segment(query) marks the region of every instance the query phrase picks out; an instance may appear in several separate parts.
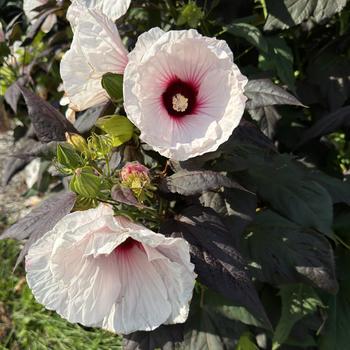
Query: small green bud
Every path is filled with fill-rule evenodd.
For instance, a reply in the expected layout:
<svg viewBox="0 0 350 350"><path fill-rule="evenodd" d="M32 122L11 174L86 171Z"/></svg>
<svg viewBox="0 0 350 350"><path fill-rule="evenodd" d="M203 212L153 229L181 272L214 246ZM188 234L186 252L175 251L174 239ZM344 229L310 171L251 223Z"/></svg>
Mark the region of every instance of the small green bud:
<svg viewBox="0 0 350 350"><path fill-rule="evenodd" d="M75 203L74 208L75 211L79 210L80 211L87 210L92 208L96 208L98 204L98 202L96 199L92 198L87 198L80 195L78 195Z"/></svg>
<svg viewBox="0 0 350 350"><path fill-rule="evenodd" d="M102 183L101 178L94 173L94 168L87 166L82 168L76 169L74 174L70 183L70 189L80 195L86 198L95 198L99 195L101 188Z"/></svg>
<svg viewBox="0 0 350 350"><path fill-rule="evenodd" d="M197 5L194 1L190 1L189 3L185 5L181 8L181 12L177 20L177 24L178 26L182 26L186 24L187 23L190 27L195 28L199 25L200 21L204 18L204 14L203 10L199 7Z"/></svg>
<svg viewBox="0 0 350 350"><path fill-rule="evenodd" d="M80 135L79 134L66 132L65 134L67 142L76 150L81 153L86 154L88 153L88 145L85 139L85 138Z"/></svg>
<svg viewBox="0 0 350 350"><path fill-rule="evenodd" d="M64 145L60 144L57 147L57 151L56 155L57 157L57 161L64 167L71 170L77 169L83 165L83 162L81 158L77 152L68 144Z"/></svg>
<svg viewBox="0 0 350 350"><path fill-rule="evenodd" d="M101 129L111 137L112 141L113 147L117 147L128 141L133 137L134 127L133 125L126 117L117 115L110 115L112 116L107 116L97 119L96 126Z"/></svg>
<svg viewBox="0 0 350 350"><path fill-rule="evenodd" d="M111 137L108 135L98 135L94 133L88 138L88 148L90 155L92 159L104 159L109 155L112 150L113 146Z"/></svg>

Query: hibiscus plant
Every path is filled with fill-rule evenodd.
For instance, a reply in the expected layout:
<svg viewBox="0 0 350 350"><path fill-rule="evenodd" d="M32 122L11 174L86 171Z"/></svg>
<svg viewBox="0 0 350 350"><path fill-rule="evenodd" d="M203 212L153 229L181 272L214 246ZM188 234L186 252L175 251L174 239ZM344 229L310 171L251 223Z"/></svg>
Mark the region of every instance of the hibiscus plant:
<svg viewBox="0 0 350 350"><path fill-rule="evenodd" d="M347 49L349 12L346 0L280 0L233 1L225 0L74 0L70 1L25 0L0 3L5 12L0 18L0 129L13 128L16 148L5 167L2 182L5 187L23 167L35 177L27 182L27 197L37 195L42 199L39 205L3 232L1 239L26 240L15 266L24 263L27 283L36 301L68 321L86 327L103 329L123 337L124 349L297 349L344 350L348 348L350 316L349 278L350 186L348 179L350 166L348 131L349 105L349 53Z"/></svg>

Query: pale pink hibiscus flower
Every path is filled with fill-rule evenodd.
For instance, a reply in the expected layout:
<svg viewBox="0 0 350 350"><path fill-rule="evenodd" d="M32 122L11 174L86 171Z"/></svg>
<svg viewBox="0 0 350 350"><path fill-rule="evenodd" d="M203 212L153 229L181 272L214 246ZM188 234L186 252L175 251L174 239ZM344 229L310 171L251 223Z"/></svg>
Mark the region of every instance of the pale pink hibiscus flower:
<svg viewBox="0 0 350 350"><path fill-rule="evenodd" d="M244 111L246 99L244 95L244 87L247 81L233 61L233 54L225 41L200 35L196 30L174 31L165 32L158 28L154 28L139 37L135 48L129 55L129 61L124 74L124 106L128 117L141 131L141 139L151 146L162 155L175 160L183 160L215 150L227 140L239 123Z"/></svg>
<svg viewBox="0 0 350 350"><path fill-rule="evenodd" d="M108 95L101 85L102 76L108 72L122 74L128 61L127 55L128 53L122 42L117 29L113 21L97 9L86 9L77 21L73 39L70 50L68 50L61 61L60 72L66 94L75 110L80 111L109 100Z"/></svg>
<svg viewBox="0 0 350 350"><path fill-rule="evenodd" d="M178 238L169 238L154 232L123 217L114 217L112 208L102 205L100 207L82 212L75 212L66 216L31 247L26 258L27 281L37 301L50 310L54 310L70 322L99 327L121 334L126 334L139 330L153 330L162 324L183 323L187 318L195 280L194 266L190 261L189 246L185 240Z"/></svg>

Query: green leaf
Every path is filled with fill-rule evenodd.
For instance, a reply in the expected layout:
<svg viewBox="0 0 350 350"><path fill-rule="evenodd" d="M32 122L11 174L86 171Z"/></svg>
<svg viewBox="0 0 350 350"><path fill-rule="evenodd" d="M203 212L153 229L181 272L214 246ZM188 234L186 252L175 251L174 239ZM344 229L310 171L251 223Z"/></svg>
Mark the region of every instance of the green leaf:
<svg viewBox="0 0 350 350"><path fill-rule="evenodd" d="M335 263L332 248L327 239L323 236L313 231L304 229L270 210L266 210L258 213L253 223L247 228L245 237L241 242L252 262L250 267L253 275L255 274L259 280L277 285L287 283L305 282L332 293L336 292L338 287L335 272Z"/></svg>
<svg viewBox="0 0 350 350"><path fill-rule="evenodd" d="M232 35L240 37L244 39L257 48L261 51L266 52L268 51L268 45L265 39L260 30L256 27L247 23L241 22L236 22L222 28Z"/></svg>
<svg viewBox="0 0 350 350"><path fill-rule="evenodd" d="M253 335L249 332L246 332L242 334L235 350L259 350L253 339Z"/></svg>
<svg viewBox="0 0 350 350"><path fill-rule="evenodd" d="M189 3L185 5L181 8L181 12L176 22L177 26L182 26L186 24L187 24L192 28L196 28L204 17L204 13L201 8L197 6L195 2L191 1Z"/></svg>
<svg viewBox="0 0 350 350"><path fill-rule="evenodd" d="M102 78L102 83L101 81L102 86L107 92L113 102L121 102L123 99L123 75L119 74L111 73L105 73Z"/></svg>
<svg viewBox="0 0 350 350"><path fill-rule="evenodd" d="M57 147L57 161L63 166L68 169L73 170L78 168L82 166L83 164L82 158L79 155L69 144L66 144L66 146L62 144L58 144Z"/></svg>
<svg viewBox="0 0 350 350"><path fill-rule="evenodd" d="M271 70L276 72L277 76L280 78L283 83L287 84L289 88L293 91L295 90L295 83L293 65L293 54L290 48L287 44L284 38L277 36L273 36L269 37L265 37L268 44L268 53L262 53L259 58L259 67L263 70L267 71Z"/></svg>
<svg viewBox="0 0 350 350"><path fill-rule="evenodd" d="M320 308L324 308L323 303L311 287L308 287L301 284L292 285L281 287L280 292L282 303L282 314L274 333L272 350L278 349L287 339L295 323L297 322L306 316L315 313Z"/></svg>
<svg viewBox="0 0 350 350"><path fill-rule="evenodd" d="M117 115L110 115L112 116L107 116L97 119L96 126L101 129L109 135L112 139L113 147L117 147L123 144L131 139L133 135L134 129L133 125L126 117Z"/></svg>

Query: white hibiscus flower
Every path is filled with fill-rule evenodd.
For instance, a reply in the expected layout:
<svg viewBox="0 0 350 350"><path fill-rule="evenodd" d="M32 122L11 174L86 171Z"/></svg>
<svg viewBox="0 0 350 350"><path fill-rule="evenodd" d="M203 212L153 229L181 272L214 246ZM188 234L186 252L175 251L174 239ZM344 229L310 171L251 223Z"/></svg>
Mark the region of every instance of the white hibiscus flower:
<svg viewBox="0 0 350 350"><path fill-rule="evenodd" d="M37 18L38 13L35 9L46 4L49 0L24 0L23 3L23 9L26 16L31 23L35 23L37 20L36 16ZM46 18L41 27L42 31L46 33L48 33L52 28L57 21L57 18L55 14L51 14L46 17Z"/></svg>
<svg viewBox="0 0 350 350"><path fill-rule="evenodd" d="M139 330L152 330L164 323L183 323L187 318L195 280L194 266L190 261L189 246L185 240L178 238L169 238L154 232L123 217L113 217L113 210L103 205L98 208L70 214L65 217L31 247L26 258L27 281L36 299L48 309L54 310L69 321L87 326L97 326L117 333L126 334Z"/></svg>
<svg viewBox="0 0 350 350"><path fill-rule="evenodd" d="M176 31L165 32L158 28L154 28L139 37L135 48L129 55L129 61L124 74L124 106L128 117L141 131L141 139L147 143L164 156L177 160L183 160L215 150L226 141L238 125L244 112L246 98L243 93L247 80L233 62L233 54L225 41L202 36L196 30Z"/></svg>
<svg viewBox="0 0 350 350"><path fill-rule="evenodd" d="M84 15L80 17L74 35L70 50L67 51L61 62L60 71L63 82L64 89L68 98L76 111L83 110L108 100L108 96L105 90L102 88L101 81L103 74L110 72L122 74L128 61L127 56L128 52L123 45L117 29L113 21L97 10L85 10Z"/></svg>
<svg viewBox="0 0 350 350"><path fill-rule="evenodd" d="M73 0L67 11L67 18L71 24L74 31L78 23L79 19L86 9L93 9L98 10L108 17L112 20L115 21L124 15L127 11L130 5L131 0Z"/></svg>

